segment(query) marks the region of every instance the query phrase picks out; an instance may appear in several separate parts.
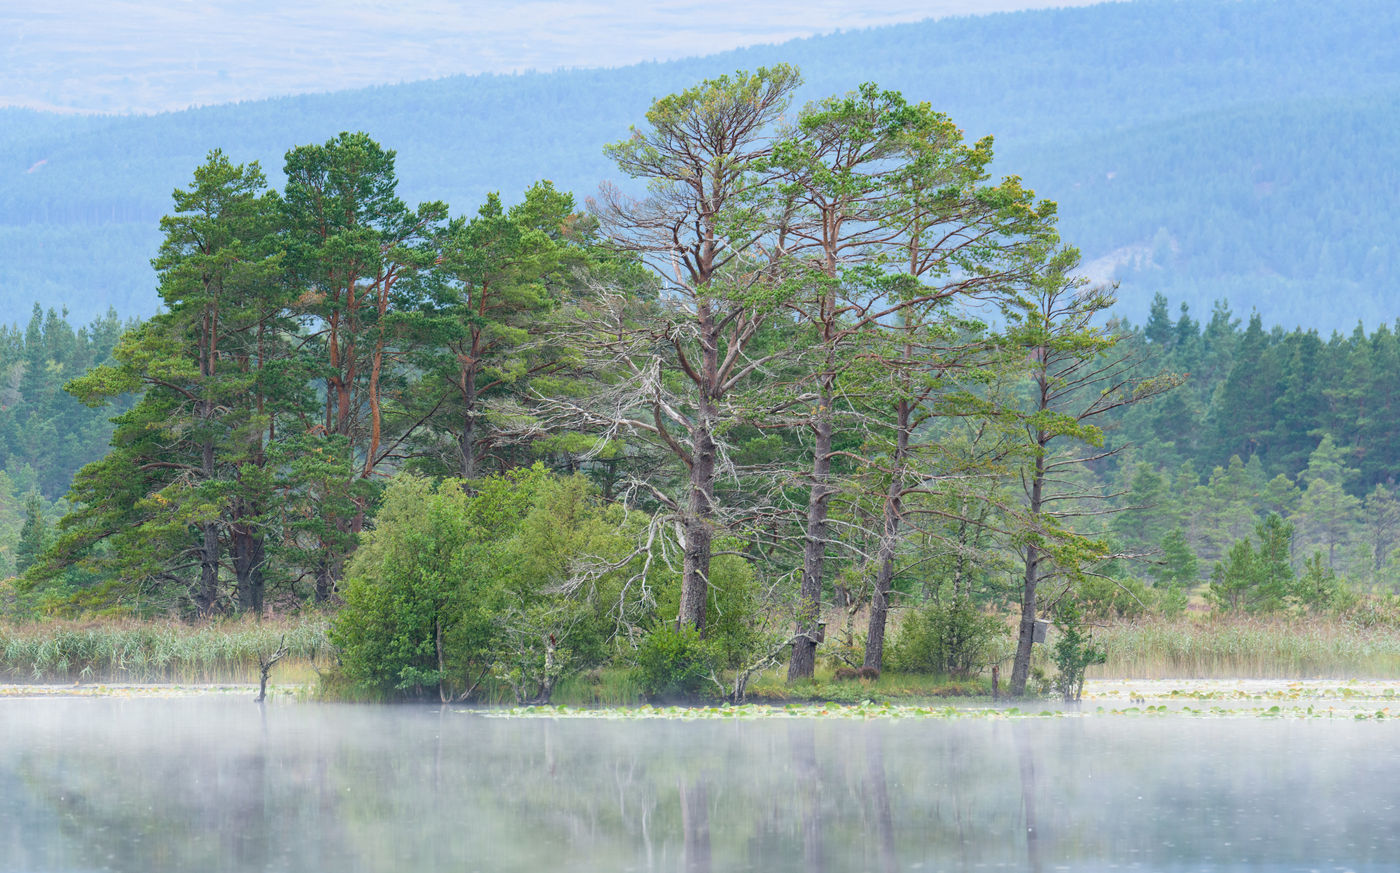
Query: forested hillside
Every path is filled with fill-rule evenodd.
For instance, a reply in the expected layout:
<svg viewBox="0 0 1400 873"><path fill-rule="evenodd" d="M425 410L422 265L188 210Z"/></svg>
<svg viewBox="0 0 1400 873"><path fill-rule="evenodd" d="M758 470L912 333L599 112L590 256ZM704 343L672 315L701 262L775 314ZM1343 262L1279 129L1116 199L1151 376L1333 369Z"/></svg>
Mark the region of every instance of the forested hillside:
<svg viewBox="0 0 1400 873"><path fill-rule="evenodd" d="M651 99L707 75L784 60L805 70L804 99L844 90L863 80L897 88L951 115L971 136L995 133L999 167L1060 204L1062 234L1083 249L1092 275L1123 279L1121 311L1141 320L1155 291L1204 311L1224 297L1241 313L1256 307L1270 323L1348 329L1359 318L1375 325L1395 317L1390 301L1400 269L1383 233L1395 223L1399 70L1392 34L1400 30L1400 7L1378 0L1337 3L1143 0L1075 9L993 15L859 31L671 63L538 75L459 77L397 86L213 107L150 117L78 118L0 110L0 282L11 323L23 320L32 301L67 309L82 323L114 306L123 316L150 314L157 304L151 267L169 194L214 145L241 161L258 159L276 182L288 143L322 142L342 130L364 130L397 150L406 199L442 198L459 214L471 214L491 190L510 198L541 177L583 198L615 174L601 152Z"/></svg>

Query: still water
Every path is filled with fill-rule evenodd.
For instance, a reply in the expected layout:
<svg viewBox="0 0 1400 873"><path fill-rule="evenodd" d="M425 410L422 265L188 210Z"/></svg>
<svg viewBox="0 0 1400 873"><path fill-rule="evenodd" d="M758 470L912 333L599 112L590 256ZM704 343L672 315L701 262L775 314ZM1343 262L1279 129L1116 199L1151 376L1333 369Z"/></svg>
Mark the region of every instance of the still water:
<svg viewBox="0 0 1400 873"><path fill-rule="evenodd" d="M0 700L0 871L607 871L1100 870L1376 870L1400 867L1400 726L1393 721L1104 716L1044 718L666 720L503 718L452 709L278 703L263 709L242 698Z"/></svg>

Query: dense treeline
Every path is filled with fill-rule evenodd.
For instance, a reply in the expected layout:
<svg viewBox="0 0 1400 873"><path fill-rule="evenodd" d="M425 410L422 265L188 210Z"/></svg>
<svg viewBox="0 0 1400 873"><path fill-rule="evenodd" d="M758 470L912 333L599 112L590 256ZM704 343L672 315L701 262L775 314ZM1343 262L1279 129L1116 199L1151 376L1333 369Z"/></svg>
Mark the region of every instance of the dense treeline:
<svg viewBox="0 0 1400 873"><path fill-rule="evenodd" d="M150 314L157 304L147 263L159 243L155 222L167 207L163 197L215 142L245 159L260 159L274 176L287 142L320 142L349 127L399 146L405 198L479 204L491 190L513 198L538 178L552 178L561 190L590 191L615 173L599 153L651 98L720 71L789 59L809 71L799 103L869 80L929 96L974 134L997 133L999 160L1061 206L1063 229L1105 273L1118 269L1127 311L1140 318L1154 290L1204 309L1215 296L1258 308L1280 323L1344 328L1352 317L1386 320L1397 272L1392 248L1382 236L1394 203L1378 193L1394 189L1396 76L1391 40L1400 10L1379 0L1321 5L1299 1L1200 2L1138 2L936 21L841 34L663 64L540 75L461 77L339 94L292 97L145 117L57 118L23 110L0 110L0 284L22 299L67 306L84 321L112 305L125 315ZM1347 315L1316 311L1318 293L1349 300Z"/></svg>
<svg viewBox="0 0 1400 873"><path fill-rule="evenodd" d="M44 311L36 303L26 324L0 326L0 449L0 572L7 576L28 569L44 546L44 533L63 512L63 499L77 470L102 456L112 432L111 409L91 409L63 390L66 383L98 365L109 362L119 335L132 324L121 322L113 311L76 331L62 312ZM122 398L115 404L118 411L130 405L133 398Z"/></svg>
<svg viewBox="0 0 1400 873"><path fill-rule="evenodd" d="M111 362L111 354L122 332L132 326L119 320L114 311L75 331L63 313L43 310L36 304L26 325L0 326L0 372L4 379L0 395L0 464L17 493L40 492L48 501L56 500L66 492L78 468L99 457L113 430L109 420L113 411L89 409L64 390L64 385L96 366Z"/></svg>
<svg viewBox="0 0 1400 873"><path fill-rule="evenodd" d="M1192 584L1228 569L1242 543L1275 543L1280 550L1275 583L1306 571L1333 586L1393 591L1400 587L1400 555L1395 552L1397 534L1396 472L1400 469L1400 444L1393 425L1400 372L1400 336L1389 326L1321 337L1316 331L1265 329L1257 312L1244 323L1219 303L1203 325L1183 307L1174 318L1164 297L1157 298L1147 323L1131 332L1131 343L1171 370L1191 374L1186 384L1153 406L1130 410L1116 422L1109 439L1129 449L1099 473L1112 479L1123 513L1113 522L1119 542L1130 551L1159 553L1173 567L1136 573L1149 579L1166 573ZM1277 605L1277 598L1267 598L1254 606Z"/></svg>

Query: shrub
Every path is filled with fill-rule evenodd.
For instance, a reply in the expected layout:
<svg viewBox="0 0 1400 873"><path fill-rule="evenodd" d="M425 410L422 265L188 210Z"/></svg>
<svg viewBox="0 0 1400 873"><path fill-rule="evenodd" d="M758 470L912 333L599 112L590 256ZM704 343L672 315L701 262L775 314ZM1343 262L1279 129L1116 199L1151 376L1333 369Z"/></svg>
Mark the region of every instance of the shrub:
<svg viewBox="0 0 1400 873"><path fill-rule="evenodd" d="M956 677L966 677L979 672L993 660L993 652L999 639L1008 634L1005 625L998 617L984 613L973 604L963 599L946 603L930 602L906 617L892 643L886 658L888 669L894 672L944 674Z"/></svg>
<svg viewBox="0 0 1400 873"><path fill-rule="evenodd" d="M344 673L354 685L388 695L458 698L475 691L487 678L510 688L518 702L546 702L558 680L604 661L615 620L637 621L623 583L638 570L629 560L637 523L617 507L600 507L584 477L557 477L540 465L476 481L474 494L467 494L460 479L437 484L406 474L390 483L380 515L348 568L344 607L333 625L333 640L341 647Z"/></svg>
<svg viewBox="0 0 1400 873"><path fill-rule="evenodd" d="M762 646L764 637L757 624L764 612L760 599L754 571L749 561L736 554L714 555L710 568L706 615L705 638L718 660L718 666L729 670L744 666ZM654 616L659 621L670 621L678 614L680 598L680 578L673 574L658 587ZM715 544L715 550L737 550L742 544L732 540L719 539Z"/></svg>
<svg viewBox="0 0 1400 873"><path fill-rule="evenodd" d="M429 693L446 698L453 680L464 683L473 663L483 660L496 641L491 615L503 598L497 570L505 561L490 533L489 523L455 480L436 487L420 477L398 476L390 485L375 525L349 564L343 593L345 604L331 626L331 641L340 649L343 673L353 685L391 695L420 696Z"/></svg>
<svg viewBox="0 0 1400 873"><path fill-rule="evenodd" d="M636 676L643 693L650 698L678 698L692 699L715 687L710 677L716 673L722 654L713 641L702 639L694 628L688 627L677 630L670 622L656 626L642 641L635 654Z"/></svg>
<svg viewBox="0 0 1400 873"><path fill-rule="evenodd" d="M1092 640L1091 635L1084 630L1082 612L1078 604L1071 600L1065 600L1059 605L1055 615L1056 640L1052 648L1052 658L1058 670L1055 680L1055 687L1067 702L1078 701L1081 697L1087 666L1106 663L1107 651Z"/></svg>
<svg viewBox="0 0 1400 873"><path fill-rule="evenodd" d="M1189 596L1184 586L1177 584L1168 584L1153 589L1157 594L1157 603L1158 611L1165 617L1175 619L1184 614L1189 603Z"/></svg>

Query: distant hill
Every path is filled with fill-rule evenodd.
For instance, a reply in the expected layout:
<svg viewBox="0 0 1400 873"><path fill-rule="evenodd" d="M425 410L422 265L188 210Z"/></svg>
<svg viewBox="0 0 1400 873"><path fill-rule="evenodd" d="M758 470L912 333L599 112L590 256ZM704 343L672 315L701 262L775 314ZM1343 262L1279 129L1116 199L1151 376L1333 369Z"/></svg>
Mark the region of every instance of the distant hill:
<svg viewBox="0 0 1400 873"><path fill-rule="evenodd" d="M514 0L502 4L445 0L201 0L197 2L113 2L109 0L5 0L0 15L0 104L65 112L146 113L458 75L543 71L667 60L851 29L1005 10L1086 5L1104 0L828 0L813 4L810 0L706 0L701 15L694 0Z"/></svg>
<svg viewBox="0 0 1400 873"><path fill-rule="evenodd" d="M1010 13L865 30L663 64L530 75L459 77L389 87L228 105L145 117L74 117L0 109L0 322L24 319L33 300L66 307L81 321L112 305L125 315L150 313L156 303L149 264L171 192L216 145L238 160L259 159L275 180L286 148L363 128L397 153L406 199L445 199L457 213L472 213L488 191L499 190L508 201L536 178L549 178L583 198L614 173L599 150L640 120L650 100L719 72L787 60L805 69L809 99L874 81L945 110L972 136L996 135L999 171L1019 174L1041 194L1060 201L1064 236L1081 247L1096 274L1122 278L1122 310L1138 321L1159 289L1204 316L1215 299L1228 296L1237 313L1256 306L1268 322L1348 330L1360 319L1371 325L1400 317L1400 265L1389 235L1400 213L1400 58L1400 5L1386 0L1353 0L1324 4L1294 0L1143 0L1073 9Z"/></svg>

